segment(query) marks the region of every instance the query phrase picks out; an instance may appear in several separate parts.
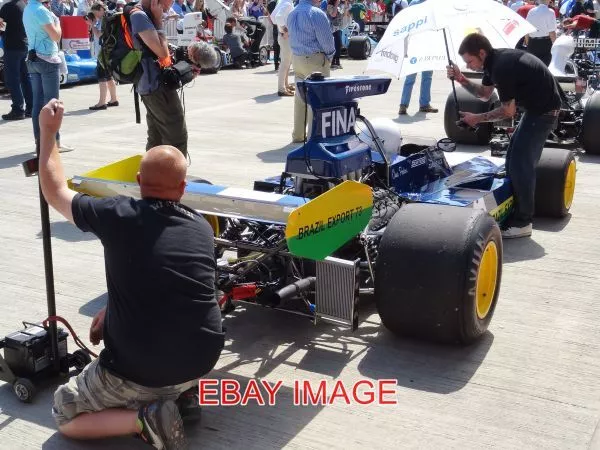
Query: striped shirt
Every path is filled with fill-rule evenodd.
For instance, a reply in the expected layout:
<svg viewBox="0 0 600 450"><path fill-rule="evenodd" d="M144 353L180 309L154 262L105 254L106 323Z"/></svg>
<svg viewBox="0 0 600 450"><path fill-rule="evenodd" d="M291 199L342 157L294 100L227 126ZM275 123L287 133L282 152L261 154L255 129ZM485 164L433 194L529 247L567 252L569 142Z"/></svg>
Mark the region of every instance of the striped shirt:
<svg viewBox="0 0 600 450"><path fill-rule="evenodd" d="M287 20L287 25L289 33L289 40L293 55L300 56L308 56L317 53L324 53L330 60L335 53L335 47L330 25L327 15L318 7L313 5L312 0L301 0L298 4L290 13Z"/></svg>

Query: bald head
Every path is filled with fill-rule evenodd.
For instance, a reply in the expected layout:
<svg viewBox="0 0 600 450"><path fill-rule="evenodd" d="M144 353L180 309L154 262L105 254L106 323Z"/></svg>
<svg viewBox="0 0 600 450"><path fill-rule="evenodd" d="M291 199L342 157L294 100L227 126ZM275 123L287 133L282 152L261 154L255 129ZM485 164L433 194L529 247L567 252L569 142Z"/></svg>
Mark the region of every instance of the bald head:
<svg viewBox="0 0 600 450"><path fill-rule="evenodd" d="M187 161L182 153L174 147L166 145L151 148L143 157L140 166L140 170L137 177L143 199L148 197L175 201L179 201L183 195L186 184Z"/></svg>

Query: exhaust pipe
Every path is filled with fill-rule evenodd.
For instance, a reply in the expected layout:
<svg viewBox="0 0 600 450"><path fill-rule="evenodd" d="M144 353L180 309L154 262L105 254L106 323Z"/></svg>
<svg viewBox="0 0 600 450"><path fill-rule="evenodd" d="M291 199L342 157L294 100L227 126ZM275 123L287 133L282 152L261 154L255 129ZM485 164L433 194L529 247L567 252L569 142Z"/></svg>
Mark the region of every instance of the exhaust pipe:
<svg viewBox="0 0 600 450"><path fill-rule="evenodd" d="M301 279L291 284L284 287L273 294L273 304L276 306L282 302L298 296L303 293L314 289L316 277L306 277L308 278Z"/></svg>

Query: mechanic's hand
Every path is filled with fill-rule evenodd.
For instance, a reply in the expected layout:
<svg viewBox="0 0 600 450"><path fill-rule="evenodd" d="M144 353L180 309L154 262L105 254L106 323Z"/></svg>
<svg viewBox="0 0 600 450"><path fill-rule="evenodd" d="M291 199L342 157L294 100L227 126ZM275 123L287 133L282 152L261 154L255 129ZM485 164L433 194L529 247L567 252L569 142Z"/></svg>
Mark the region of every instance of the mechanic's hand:
<svg viewBox="0 0 600 450"><path fill-rule="evenodd" d="M39 116L39 122L40 128L48 132L49 136L55 134L60 128L63 120L64 108L62 101L55 99L51 99L42 109Z"/></svg>
<svg viewBox="0 0 600 450"><path fill-rule="evenodd" d="M447 66L447 77L450 79L454 79L457 83L462 83L463 81L466 77L462 74L460 70L456 64L452 64Z"/></svg>
<svg viewBox="0 0 600 450"><path fill-rule="evenodd" d="M478 114L475 114L467 112L459 112L462 121L466 124L473 128L477 126L481 121L481 120Z"/></svg>
<svg viewBox="0 0 600 450"><path fill-rule="evenodd" d="M92 322L90 329L90 342L94 345L98 345L103 338L103 332L104 322L106 311L106 306L95 316Z"/></svg>

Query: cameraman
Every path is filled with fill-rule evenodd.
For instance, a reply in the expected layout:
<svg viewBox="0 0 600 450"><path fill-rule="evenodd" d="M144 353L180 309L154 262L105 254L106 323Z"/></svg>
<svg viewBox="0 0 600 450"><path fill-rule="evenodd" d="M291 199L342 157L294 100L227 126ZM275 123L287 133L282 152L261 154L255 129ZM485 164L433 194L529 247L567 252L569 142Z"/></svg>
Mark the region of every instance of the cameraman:
<svg viewBox="0 0 600 450"><path fill-rule="evenodd" d="M141 0L140 7L135 9L131 14L131 27L135 47L143 51L141 63L143 73L136 86L137 91L140 95L147 112L146 116L148 131L146 150L161 145L170 145L175 147L187 157L187 144L188 136L182 104L176 90L165 86L161 82L161 69L172 65L167 39L162 27L163 14L169 12L174 0Z"/></svg>

